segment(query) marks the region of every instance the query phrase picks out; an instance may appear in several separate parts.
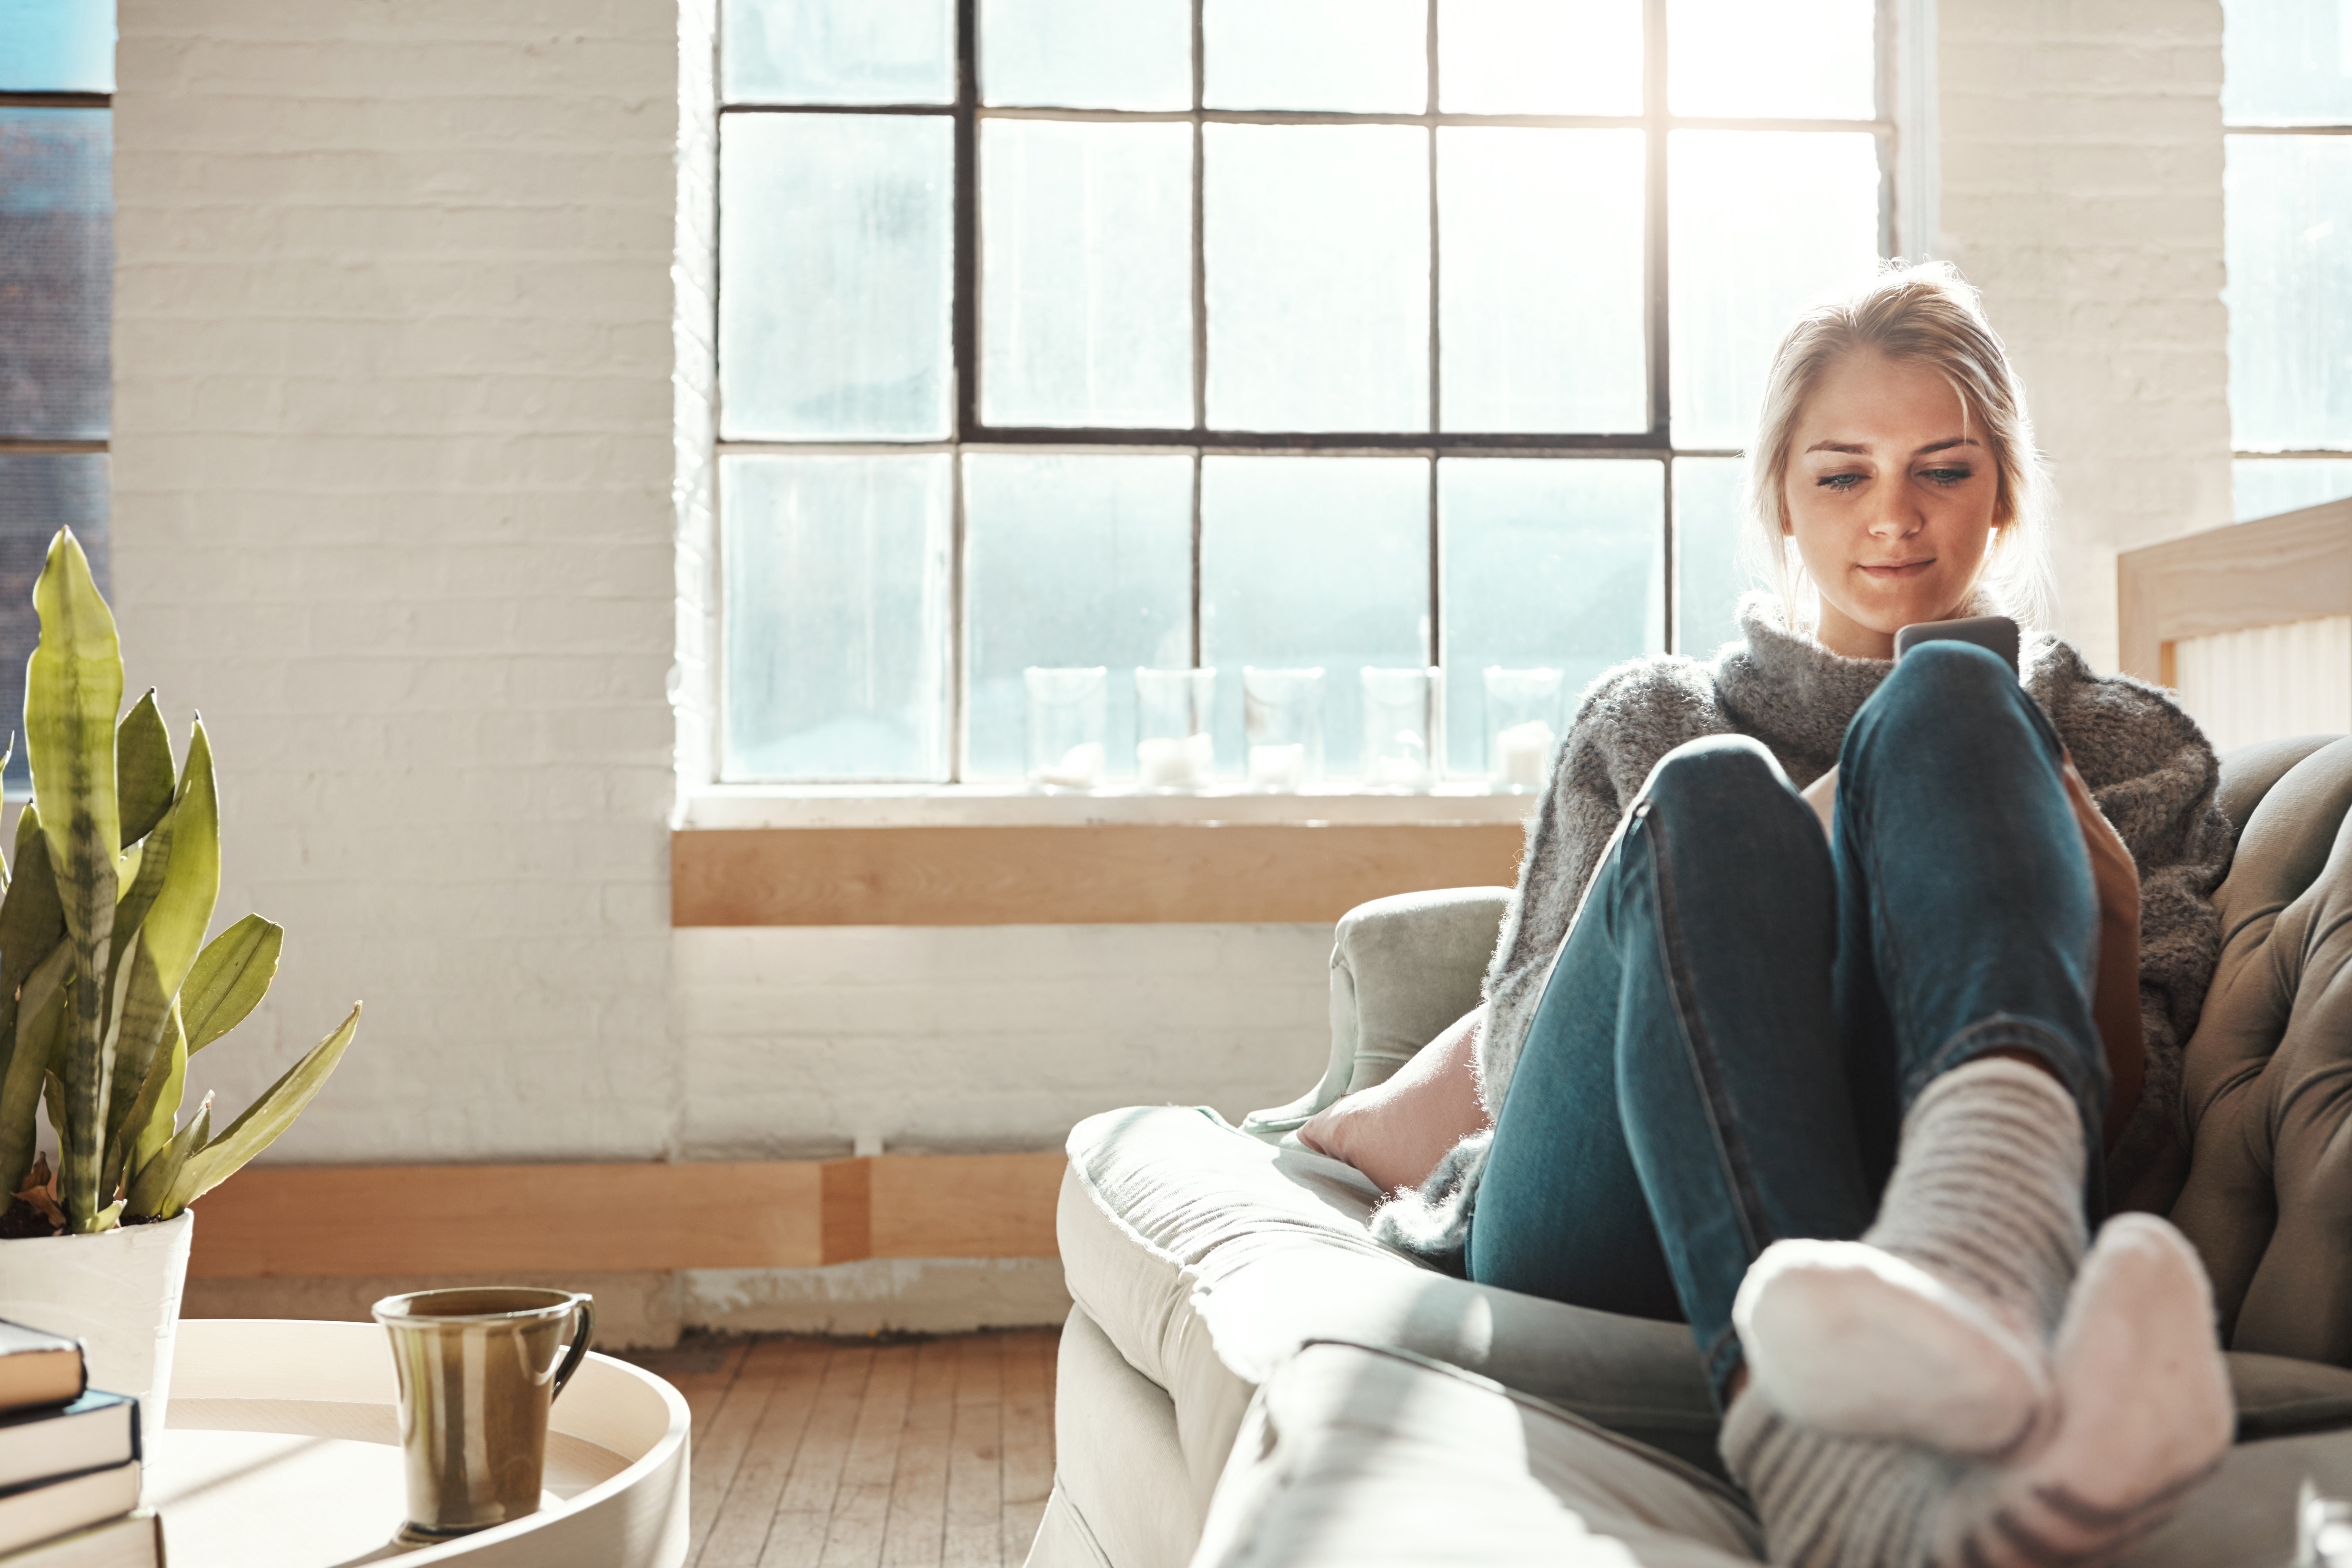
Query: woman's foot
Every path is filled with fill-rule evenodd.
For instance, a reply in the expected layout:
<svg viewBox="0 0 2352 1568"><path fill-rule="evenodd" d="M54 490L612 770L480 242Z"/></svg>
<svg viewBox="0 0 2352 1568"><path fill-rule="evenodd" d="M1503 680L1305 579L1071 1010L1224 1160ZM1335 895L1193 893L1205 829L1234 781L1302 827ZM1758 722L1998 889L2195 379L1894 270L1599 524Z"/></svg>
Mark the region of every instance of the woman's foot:
<svg viewBox="0 0 2352 1568"><path fill-rule="evenodd" d="M2084 1249L2081 1194L2085 1156L2080 1113L2073 1099L2048 1072L2011 1059L1979 1058L1936 1079L1913 1105L1877 1221L1860 1242L1777 1242L1751 1268L1733 1310L1752 1377L1779 1410L1809 1427L1848 1436L1905 1439L1961 1456L1999 1458L2026 1443L2045 1414L2051 1387L2045 1347Z"/></svg>
<svg viewBox="0 0 2352 1568"><path fill-rule="evenodd" d="M2046 1443L2002 1476L1989 1512L1966 1533L1974 1553L1960 1559L1994 1567L2105 1560L2161 1525L2189 1490L2218 1466L2232 1441L2234 1409L2224 1361L2216 1340L2210 1285L2195 1251L2176 1228L2153 1215L2127 1213L2106 1223L2086 1259L2053 1348L2059 1415Z"/></svg>
<svg viewBox="0 0 2352 1568"><path fill-rule="evenodd" d="M1996 1458L2019 1450L2036 1427L2052 1394L2045 1353L2037 1343L1927 1270L1877 1247L1857 1242L1794 1241L1775 1244L1751 1267L1735 1303L1733 1320L1746 1350L1750 1379L1776 1408L1803 1426L1843 1436L1914 1441L1959 1456Z"/></svg>
<svg viewBox="0 0 2352 1568"><path fill-rule="evenodd" d="M1731 1473L1750 1491L1766 1530L1771 1563L1789 1568L2084 1568L2110 1562L2158 1528L2227 1450L2233 1419L2227 1381L2211 1323L2210 1289L2195 1254L2171 1226L2146 1215L2125 1215L2108 1224L2085 1265L2057 1337L2053 1417L2027 1456L2002 1467L1963 1459L1914 1443L1825 1434L1790 1418L1752 1384L1726 1415L1721 1448Z"/></svg>

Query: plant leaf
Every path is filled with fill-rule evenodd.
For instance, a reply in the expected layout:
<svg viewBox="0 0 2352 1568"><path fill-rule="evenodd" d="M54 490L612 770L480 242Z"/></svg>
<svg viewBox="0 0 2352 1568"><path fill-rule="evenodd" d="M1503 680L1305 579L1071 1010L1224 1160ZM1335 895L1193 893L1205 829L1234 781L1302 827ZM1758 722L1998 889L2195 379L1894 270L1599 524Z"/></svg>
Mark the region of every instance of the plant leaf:
<svg viewBox="0 0 2352 1568"><path fill-rule="evenodd" d="M118 1145L131 1110L129 1101L148 1077L173 1000L193 966L217 900L220 868L215 786L208 738L200 721L194 724L175 802L149 840L131 900L152 899L143 910L124 909L123 915L140 916L135 931L118 919L115 935L123 972L112 998L120 1016L110 1016L108 1027L109 1084L104 1099L106 1147L99 1180L102 1197L121 1177L127 1151Z"/></svg>
<svg viewBox="0 0 2352 1568"><path fill-rule="evenodd" d="M179 1130L138 1173L126 1198L126 1211L131 1217L164 1219L175 1216L186 1205L167 1206L167 1202L192 1153L203 1145L209 1134L212 1095L208 1091L188 1125Z"/></svg>
<svg viewBox="0 0 2352 1568"><path fill-rule="evenodd" d="M119 896L113 929L113 953L118 973L130 939L139 931L163 886L173 858L173 813L144 839L123 855L123 865L134 873Z"/></svg>
<svg viewBox="0 0 2352 1568"><path fill-rule="evenodd" d="M163 1047L158 1050L126 1121L124 1130L128 1155L121 1169L134 1178L172 1138L184 1094L188 1047L177 1007L169 1013Z"/></svg>
<svg viewBox="0 0 2352 1568"><path fill-rule="evenodd" d="M121 844L132 846L145 838L163 819L173 800L175 768L167 727L160 712L152 688L149 689L123 718L116 731L115 768Z"/></svg>
<svg viewBox="0 0 2352 1568"><path fill-rule="evenodd" d="M72 957L71 944L61 940L25 983L17 1015L11 1058L5 1078L0 1079L0 1191L14 1194L21 1184L36 1153L37 1113L46 1082L55 1080L47 1069L56 1047L69 991L68 977Z"/></svg>
<svg viewBox="0 0 2352 1568"><path fill-rule="evenodd" d="M183 985L179 1000L190 1055L228 1033L246 1018L269 990L279 960L284 934L282 928L257 914L249 914L225 931L202 951Z"/></svg>
<svg viewBox="0 0 2352 1568"><path fill-rule="evenodd" d="M117 1016L110 1043L110 1071L105 1146L100 1171L100 1196L113 1194L128 1171L129 1141L143 1124L136 1101L144 1092L160 1053L156 1047L173 1016L172 999L163 992L142 933L133 933L124 958L125 973L115 1002Z"/></svg>
<svg viewBox="0 0 2352 1568"><path fill-rule="evenodd" d="M122 669L116 625L89 573L87 558L68 530L58 530L33 592L42 631L26 669L26 725L36 800L74 952L72 1005L62 1059L65 1114L61 1122L60 1198L74 1231L95 1225L101 1202L99 1184L108 1083L104 1056L103 986L110 971L121 840L113 742L122 692Z"/></svg>
<svg viewBox="0 0 2352 1568"><path fill-rule="evenodd" d="M334 1031L302 1058L217 1137L189 1157L173 1180L160 1214L170 1218L268 1147L318 1093L355 1036L362 1012L358 1004Z"/></svg>
<svg viewBox="0 0 2352 1568"><path fill-rule="evenodd" d="M12 994L65 932L63 913L37 806L28 802L19 816L13 875L5 898L0 898L0 989Z"/></svg>
<svg viewBox="0 0 2352 1568"><path fill-rule="evenodd" d="M64 932L63 920L37 807L29 802L22 808L17 826L16 873L0 902L0 1079L4 1079L16 1043L18 993L27 974L56 948Z"/></svg>
<svg viewBox="0 0 2352 1568"><path fill-rule="evenodd" d="M217 802L212 756L206 733L200 720L192 726L190 746L170 818L171 848L161 885L140 926L165 996L176 995L200 949L217 899L220 879Z"/></svg>

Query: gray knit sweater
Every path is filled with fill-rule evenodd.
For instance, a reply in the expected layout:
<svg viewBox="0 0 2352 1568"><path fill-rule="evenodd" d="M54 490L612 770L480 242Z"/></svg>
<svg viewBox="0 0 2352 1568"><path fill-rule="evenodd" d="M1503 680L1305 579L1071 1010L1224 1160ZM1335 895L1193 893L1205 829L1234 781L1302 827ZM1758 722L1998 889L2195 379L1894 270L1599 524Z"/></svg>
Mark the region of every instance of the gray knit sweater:
<svg viewBox="0 0 2352 1568"><path fill-rule="evenodd" d="M1708 734L1741 733L1763 742L1800 789L1834 764L1849 721L1894 666L1839 656L1785 626L1772 597L1752 593L1740 606L1744 643L1727 645L1711 664L1676 656L1642 658L1602 675L1587 690L1556 762L1549 791L1528 826L1527 850L1485 984L1488 1020L1477 1046L1482 1093L1488 1106L1500 1108L1556 953L1622 816L1659 760L1676 746ZM2141 881L2140 984L2147 1063L2139 1104L2108 1163L2110 1201L2117 1207L2168 1208L2186 1173L2187 1143L2179 1105L2181 1058L2218 957L2221 921L2208 898L2227 868L2233 839L2215 803L2217 759L2198 727L2162 689L2126 677L2095 675L2072 646L2044 633L2028 639L2021 657L2023 681L2065 742L2096 803L2134 854ZM1375 1234L1390 1243L1457 1271L1491 1131L1457 1144L1418 1193L1401 1194L1374 1215Z"/></svg>

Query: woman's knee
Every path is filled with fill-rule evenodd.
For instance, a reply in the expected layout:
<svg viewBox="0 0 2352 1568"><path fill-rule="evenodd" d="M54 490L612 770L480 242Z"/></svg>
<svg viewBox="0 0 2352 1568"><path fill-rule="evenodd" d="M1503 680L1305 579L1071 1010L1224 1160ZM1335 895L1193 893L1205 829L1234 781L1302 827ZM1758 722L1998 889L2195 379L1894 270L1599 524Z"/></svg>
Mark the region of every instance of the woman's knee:
<svg viewBox="0 0 2352 1568"><path fill-rule="evenodd" d="M1718 810L1736 815L1755 809L1758 803L1775 798L1784 801L1795 799L1792 787L1776 760L1762 743L1746 735L1727 734L1704 737L1677 747L1664 755L1654 768L1642 792L1642 799L1672 815L1710 815Z"/></svg>
<svg viewBox="0 0 2352 1568"><path fill-rule="evenodd" d="M2042 735L2049 740L2047 722L2006 661L1998 655L1969 643L1938 639L1912 647L1858 714L1848 742L1864 742L1889 732L1900 737L1907 755L1924 747L1954 746L1970 750L1990 741Z"/></svg>

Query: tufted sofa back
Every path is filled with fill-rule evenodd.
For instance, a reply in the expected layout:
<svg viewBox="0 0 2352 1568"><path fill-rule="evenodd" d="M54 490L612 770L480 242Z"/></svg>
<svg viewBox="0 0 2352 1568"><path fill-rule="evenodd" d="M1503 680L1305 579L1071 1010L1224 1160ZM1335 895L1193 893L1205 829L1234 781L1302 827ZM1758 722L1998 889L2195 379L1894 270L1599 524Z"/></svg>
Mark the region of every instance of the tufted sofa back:
<svg viewBox="0 0 2352 1568"><path fill-rule="evenodd" d="M2214 901L2221 915L2222 951L2197 1028L2185 1050L2182 1103L2191 1138L2191 1166L2171 1217L2201 1252L2213 1282L2223 1342L2231 1348L2352 1365L2352 738L2308 737L2242 748L2223 758L2220 805L2238 833L2237 854Z"/></svg>

